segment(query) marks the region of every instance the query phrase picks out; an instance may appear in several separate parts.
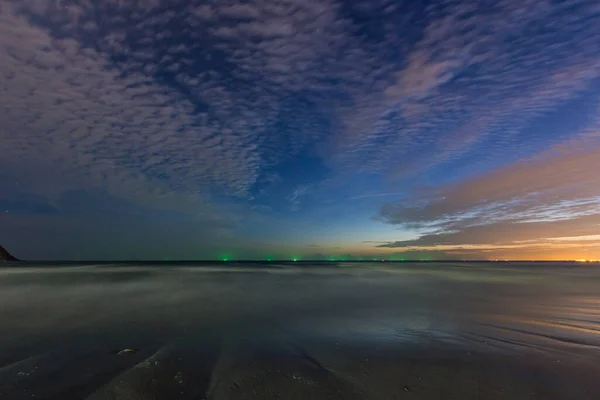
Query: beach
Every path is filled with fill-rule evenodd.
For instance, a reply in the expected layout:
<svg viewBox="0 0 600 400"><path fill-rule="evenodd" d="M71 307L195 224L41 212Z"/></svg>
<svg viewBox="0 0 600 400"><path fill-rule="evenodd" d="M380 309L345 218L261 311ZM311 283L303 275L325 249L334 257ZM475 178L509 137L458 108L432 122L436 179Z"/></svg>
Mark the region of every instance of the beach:
<svg viewBox="0 0 600 400"><path fill-rule="evenodd" d="M515 264L433 263L293 265L285 264L184 264L147 265L131 264L29 264L0 268L0 312L2 319L0 350L0 399L449 399L599 399L600 346L600 272L596 267L571 264Z"/></svg>

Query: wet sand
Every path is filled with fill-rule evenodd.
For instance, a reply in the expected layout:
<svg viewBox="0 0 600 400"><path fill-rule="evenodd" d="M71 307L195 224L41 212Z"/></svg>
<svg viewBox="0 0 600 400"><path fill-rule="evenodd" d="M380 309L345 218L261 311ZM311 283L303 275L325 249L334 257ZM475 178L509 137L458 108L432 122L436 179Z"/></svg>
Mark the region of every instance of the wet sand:
<svg viewBox="0 0 600 400"><path fill-rule="evenodd" d="M600 351L600 295L597 270L562 266L456 266L429 265L392 267L368 266L341 268L218 268L194 267L162 268L138 266L33 267L16 270L0 269L0 313L3 317L0 346L0 399L467 399L600 399ZM132 354L117 355L124 348L140 349Z"/></svg>

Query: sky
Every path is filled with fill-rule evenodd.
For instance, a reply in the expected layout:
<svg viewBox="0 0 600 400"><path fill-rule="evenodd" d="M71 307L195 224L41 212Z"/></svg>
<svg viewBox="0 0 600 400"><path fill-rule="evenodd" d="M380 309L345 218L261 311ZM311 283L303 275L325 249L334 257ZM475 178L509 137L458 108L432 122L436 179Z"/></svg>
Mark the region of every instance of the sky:
<svg viewBox="0 0 600 400"><path fill-rule="evenodd" d="M0 244L20 258L36 260L237 259L600 259L600 3L587 0L475 0L471 1L305 0L187 1L177 0L0 0Z"/></svg>

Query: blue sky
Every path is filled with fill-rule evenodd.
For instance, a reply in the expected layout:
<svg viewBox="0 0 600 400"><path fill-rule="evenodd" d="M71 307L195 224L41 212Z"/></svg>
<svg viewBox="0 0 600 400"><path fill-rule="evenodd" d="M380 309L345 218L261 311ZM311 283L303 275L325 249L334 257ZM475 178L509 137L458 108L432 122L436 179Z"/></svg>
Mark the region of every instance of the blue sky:
<svg viewBox="0 0 600 400"><path fill-rule="evenodd" d="M600 7L590 0L541 1L398 1L280 0L218 1L23 0L6 2L0 10L0 154L0 243L24 259L188 259L290 257L325 258L350 254L357 257L505 259L600 258L600 179L599 103L600 73Z"/></svg>

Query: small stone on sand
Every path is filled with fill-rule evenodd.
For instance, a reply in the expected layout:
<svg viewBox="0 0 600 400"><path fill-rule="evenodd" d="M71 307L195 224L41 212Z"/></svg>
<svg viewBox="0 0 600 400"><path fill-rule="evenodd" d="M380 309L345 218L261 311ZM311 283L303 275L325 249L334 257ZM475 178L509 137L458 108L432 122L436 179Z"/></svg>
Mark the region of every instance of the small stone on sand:
<svg viewBox="0 0 600 400"><path fill-rule="evenodd" d="M135 349L127 348L122 350L117 353L119 355L131 355L136 353L140 350L139 349Z"/></svg>

